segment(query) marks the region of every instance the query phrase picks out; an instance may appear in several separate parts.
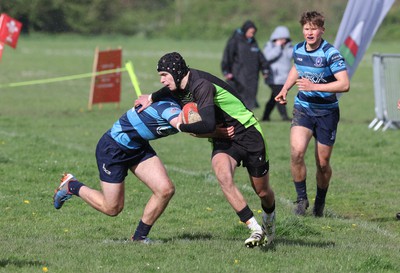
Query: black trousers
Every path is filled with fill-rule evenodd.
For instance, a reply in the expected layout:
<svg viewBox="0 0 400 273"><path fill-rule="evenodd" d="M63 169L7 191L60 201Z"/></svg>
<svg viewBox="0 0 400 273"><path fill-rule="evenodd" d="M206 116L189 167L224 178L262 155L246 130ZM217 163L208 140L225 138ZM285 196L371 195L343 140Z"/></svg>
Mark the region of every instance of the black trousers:
<svg viewBox="0 0 400 273"><path fill-rule="evenodd" d="M271 89L271 95L270 99L266 104L265 109L262 120L270 120L270 115L276 104L280 115L283 120L288 120L289 118L287 114L286 105L284 105L280 104L275 101L275 97L278 95L281 90L283 86L284 85L268 85Z"/></svg>

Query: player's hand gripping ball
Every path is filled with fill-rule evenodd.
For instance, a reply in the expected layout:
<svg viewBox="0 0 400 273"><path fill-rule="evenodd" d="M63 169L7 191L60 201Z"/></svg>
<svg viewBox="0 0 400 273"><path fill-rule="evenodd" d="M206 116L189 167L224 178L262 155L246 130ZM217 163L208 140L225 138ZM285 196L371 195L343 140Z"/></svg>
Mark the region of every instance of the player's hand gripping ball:
<svg viewBox="0 0 400 273"><path fill-rule="evenodd" d="M184 124L189 124L201 121L201 118L198 112L197 105L197 104L193 102L188 102L182 109L183 114L182 119Z"/></svg>

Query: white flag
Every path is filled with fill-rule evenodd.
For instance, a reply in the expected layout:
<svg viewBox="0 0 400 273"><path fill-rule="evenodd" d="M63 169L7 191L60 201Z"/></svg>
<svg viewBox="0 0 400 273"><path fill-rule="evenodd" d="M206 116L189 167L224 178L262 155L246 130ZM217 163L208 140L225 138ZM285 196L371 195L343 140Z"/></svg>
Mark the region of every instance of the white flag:
<svg viewBox="0 0 400 273"><path fill-rule="evenodd" d="M335 47L340 50L341 53L345 59L348 69L349 77L352 77L357 67L377 30L387 13L389 11L395 0L349 0L340 25L334 44Z"/></svg>

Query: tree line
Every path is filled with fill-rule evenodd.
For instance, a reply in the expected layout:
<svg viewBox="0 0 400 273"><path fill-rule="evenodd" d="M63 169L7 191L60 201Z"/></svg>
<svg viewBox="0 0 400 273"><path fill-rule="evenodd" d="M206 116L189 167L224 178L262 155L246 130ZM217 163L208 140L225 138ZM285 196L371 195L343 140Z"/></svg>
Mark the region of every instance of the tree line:
<svg viewBox="0 0 400 273"><path fill-rule="evenodd" d="M341 18L338 14L343 14L348 0L326 0L314 1L306 0L302 1L292 0L283 1L279 0L246 0L242 1L230 0L98 0L0 0L0 13L7 13L24 24L23 33L36 32L53 33L74 33L88 35L116 34L121 35L140 35L146 37L169 37L175 39L217 39L228 36L247 19L253 20L259 28L260 35L266 38L277 25L285 25L301 40L301 31L294 32L294 30L299 30L298 18L305 9L315 9L323 12L326 18L328 36L334 37L339 26ZM400 20L400 5L397 0L381 26L381 39L390 38L400 38L400 31L398 27Z"/></svg>

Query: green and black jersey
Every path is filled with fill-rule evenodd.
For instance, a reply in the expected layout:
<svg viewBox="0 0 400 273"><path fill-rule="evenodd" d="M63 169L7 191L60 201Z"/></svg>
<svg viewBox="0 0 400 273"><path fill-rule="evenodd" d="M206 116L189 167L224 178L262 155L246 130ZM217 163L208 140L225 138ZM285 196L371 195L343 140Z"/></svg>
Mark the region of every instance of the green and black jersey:
<svg viewBox="0 0 400 273"><path fill-rule="evenodd" d="M243 103L238 94L231 86L224 81L209 73L191 68L187 85L184 90L171 91L165 87L152 94L153 101L158 101L165 97L172 97L182 106L189 102L196 102L200 115L203 108L207 108L213 106L215 117L207 116L207 120L215 118L214 124L222 124L227 127L234 126L235 130L235 136L245 132L247 127L254 126L262 133L259 124L252 111L247 108ZM203 133L210 133L214 131L215 127L208 132L198 131L201 127L201 123L206 119L202 117L203 121L191 124L181 124L182 131L196 134Z"/></svg>

